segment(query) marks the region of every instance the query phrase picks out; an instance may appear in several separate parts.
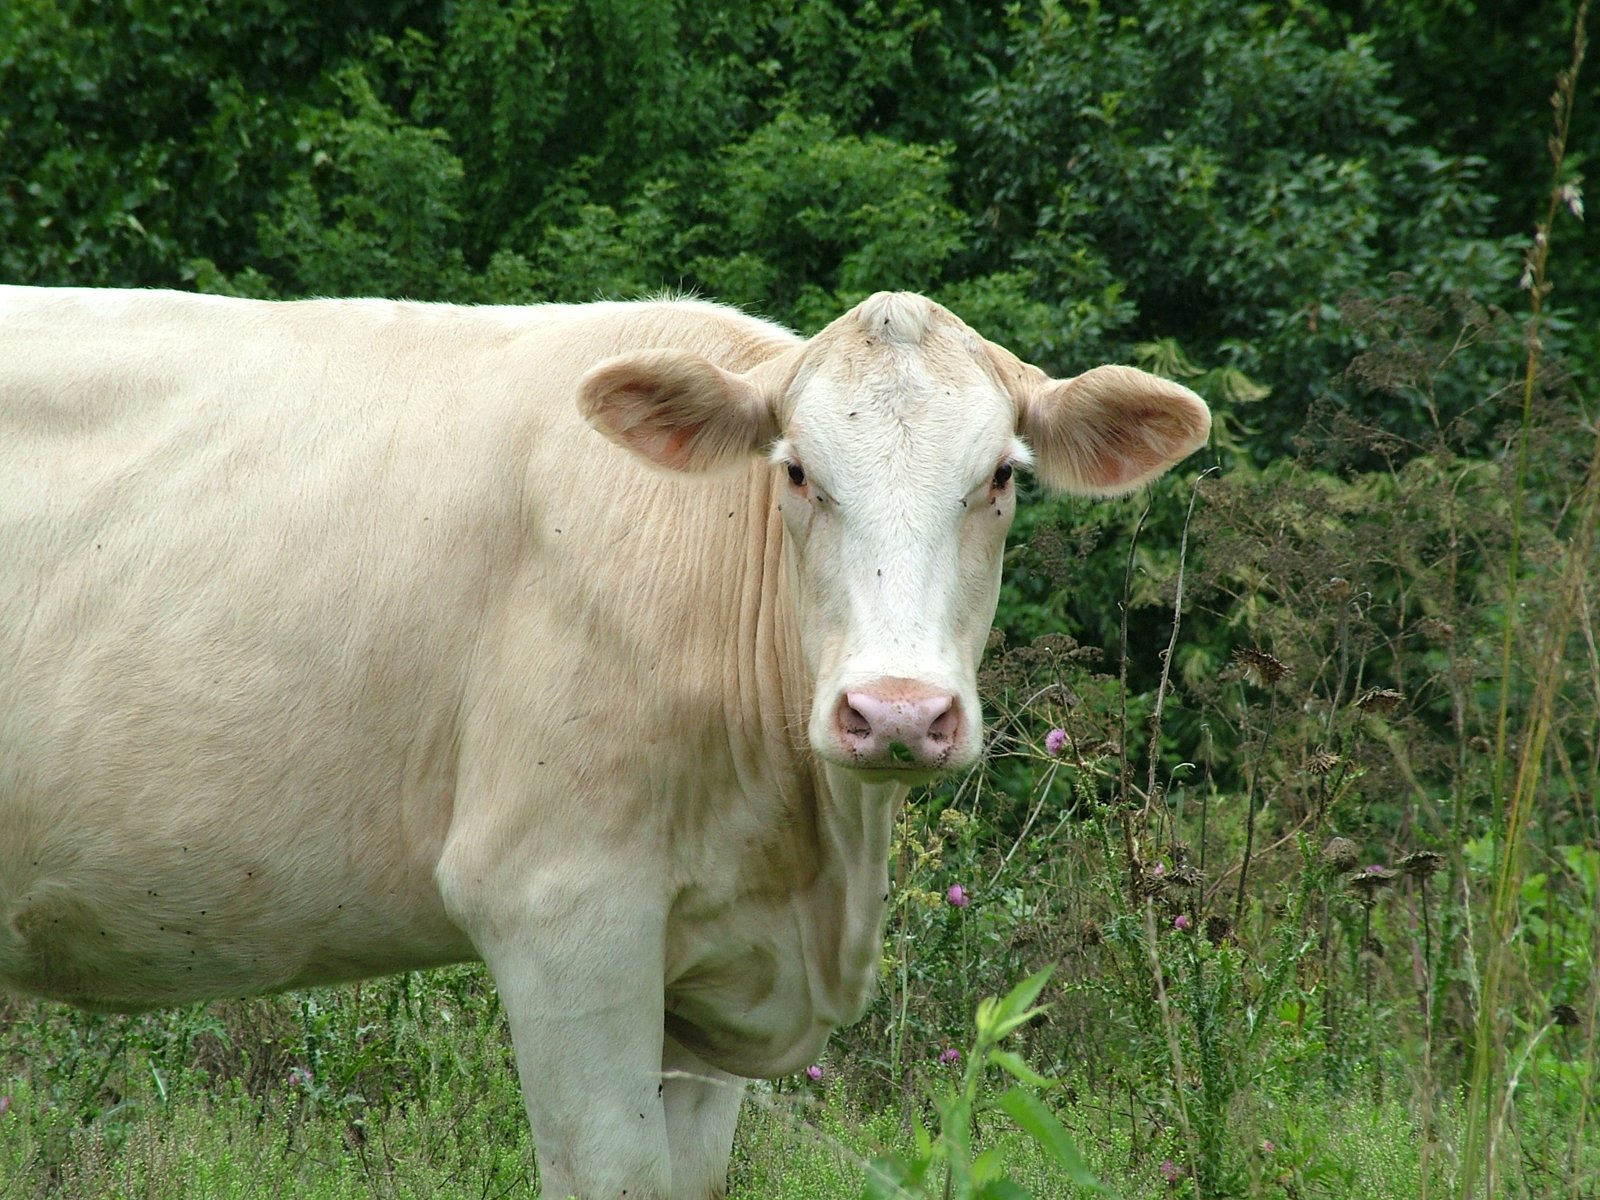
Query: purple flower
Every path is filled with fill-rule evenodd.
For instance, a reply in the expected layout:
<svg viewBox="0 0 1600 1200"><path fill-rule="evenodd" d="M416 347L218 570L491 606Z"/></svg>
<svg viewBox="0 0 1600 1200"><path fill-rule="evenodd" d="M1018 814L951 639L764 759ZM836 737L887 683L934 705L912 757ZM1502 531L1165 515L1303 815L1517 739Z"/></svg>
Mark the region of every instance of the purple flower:
<svg viewBox="0 0 1600 1200"><path fill-rule="evenodd" d="M823 1071L820 1065L812 1064L805 1069L805 1074L808 1080L812 1082L818 1082L822 1079Z"/></svg>
<svg viewBox="0 0 1600 1200"><path fill-rule="evenodd" d="M939 1056L938 1060L941 1065L949 1066L958 1064L961 1059L960 1051L952 1047L944 1049Z"/></svg>
<svg viewBox="0 0 1600 1200"><path fill-rule="evenodd" d="M1174 920L1173 927L1176 931L1181 932L1186 931L1191 928L1192 923L1190 917L1180 913Z"/></svg>
<svg viewBox="0 0 1600 1200"><path fill-rule="evenodd" d="M1269 1139L1267 1140L1262 1140L1261 1147L1264 1152L1271 1155L1275 1149L1274 1143Z"/></svg>
<svg viewBox="0 0 1600 1200"><path fill-rule="evenodd" d="M1061 728L1053 728L1047 733L1044 743L1046 752L1052 757L1060 755L1067 741L1067 736L1065 730Z"/></svg>
<svg viewBox="0 0 1600 1200"><path fill-rule="evenodd" d="M8 1095L0 1095L0 1116L4 1116L11 1106L12 1098Z"/></svg>
<svg viewBox="0 0 1600 1200"><path fill-rule="evenodd" d="M1166 1159L1160 1164L1159 1171L1165 1181L1174 1185L1181 1177L1181 1172L1172 1159Z"/></svg>
<svg viewBox="0 0 1600 1200"><path fill-rule="evenodd" d="M960 883L951 885L947 892L948 903L955 907L962 908L966 907L970 901L970 896Z"/></svg>
<svg viewBox="0 0 1600 1200"><path fill-rule="evenodd" d="M312 1072L308 1068L300 1067L293 1067L288 1074L288 1081L291 1086L309 1088L313 1082Z"/></svg>

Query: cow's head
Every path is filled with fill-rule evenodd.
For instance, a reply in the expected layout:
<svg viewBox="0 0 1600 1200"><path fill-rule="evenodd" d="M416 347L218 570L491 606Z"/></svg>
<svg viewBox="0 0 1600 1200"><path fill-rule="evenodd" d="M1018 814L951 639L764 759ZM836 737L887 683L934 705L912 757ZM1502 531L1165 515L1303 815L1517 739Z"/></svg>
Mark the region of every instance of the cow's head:
<svg viewBox="0 0 1600 1200"><path fill-rule="evenodd" d="M691 352L649 351L604 362L585 376L580 403L589 420L613 440L667 469L702 472L765 454L774 473L789 542L793 609L814 688L808 740L822 758L874 777L909 779L971 763L982 745L975 672L996 607L1005 537L1014 513L1017 470L1031 468L1051 488L1102 497L1127 492L1151 480L1206 442L1210 417L1203 400L1182 386L1125 366L1102 366L1067 380L1054 380L975 334L954 315L918 295L881 293L866 300L808 342L745 374L732 373Z"/></svg>

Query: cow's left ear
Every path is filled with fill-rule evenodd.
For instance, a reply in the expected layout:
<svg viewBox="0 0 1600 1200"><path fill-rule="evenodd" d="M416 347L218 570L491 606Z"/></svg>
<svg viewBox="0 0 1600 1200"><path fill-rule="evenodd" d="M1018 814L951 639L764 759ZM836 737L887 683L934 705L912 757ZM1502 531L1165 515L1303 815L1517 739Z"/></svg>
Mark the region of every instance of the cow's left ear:
<svg viewBox="0 0 1600 1200"><path fill-rule="evenodd" d="M1210 413L1204 401L1188 388L1129 366L1100 366L1066 381L1052 380L1034 373L1018 397L1018 430L1034 448L1036 474L1048 487L1080 495L1111 496L1126 493L1152 480L1205 444L1210 430Z"/></svg>
<svg viewBox="0 0 1600 1200"><path fill-rule="evenodd" d="M587 420L614 442L661 467L684 472L710 471L740 463L777 438L777 420L762 388L752 378L724 370L698 354L677 350L654 350L610 359L591 369L579 383L578 407Z"/></svg>

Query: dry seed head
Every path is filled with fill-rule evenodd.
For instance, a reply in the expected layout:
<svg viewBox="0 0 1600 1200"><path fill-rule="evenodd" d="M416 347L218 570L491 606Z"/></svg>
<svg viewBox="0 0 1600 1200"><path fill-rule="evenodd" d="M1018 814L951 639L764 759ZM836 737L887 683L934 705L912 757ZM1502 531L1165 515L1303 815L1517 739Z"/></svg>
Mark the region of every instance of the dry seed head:
<svg viewBox="0 0 1600 1200"><path fill-rule="evenodd" d="M1144 866L1134 880L1134 890L1137 895L1143 897L1157 897L1163 894L1167 881L1164 869L1160 863Z"/></svg>
<svg viewBox="0 0 1600 1200"><path fill-rule="evenodd" d="M1317 751L1311 755L1307 761L1305 770L1310 774L1318 777L1328 775L1342 760L1341 756L1324 748L1319 747Z"/></svg>
<svg viewBox="0 0 1600 1200"><path fill-rule="evenodd" d="M1186 864L1173 868L1168 875L1169 883L1176 887L1187 890L1194 890L1203 886L1206 881L1206 874L1196 867Z"/></svg>
<svg viewBox="0 0 1600 1200"><path fill-rule="evenodd" d="M1368 690L1355 700L1355 706L1362 710L1387 713L1395 709L1404 699L1403 693L1394 689L1374 687Z"/></svg>
<svg viewBox="0 0 1600 1200"><path fill-rule="evenodd" d="M1454 637L1455 629L1450 623L1436 617L1428 617L1418 622L1417 629L1422 635L1436 641L1451 641Z"/></svg>
<svg viewBox="0 0 1600 1200"><path fill-rule="evenodd" d="M1206 937L1212 944L1219 944L1228 938L1231 931L1231 923L1225 915L1215 914L1206 918L1204 928Z"/></svg>
<svg viewBox="0 0 1600 1200"><path fill-rule="evenodd" d="M1390 885L1398 873L1380 865L1372 865L1352 874L1348 881L1352 889L1356 891L1363 903L1370 904L1375 902L1378 893L1384 888Z"/></svg>
<svg viewBox="0 0 1600 1200"><path fill-rule="evenodd" d="M1238 648L1232 653L1233 664L1246 680L1258 686L1271 687L1289 675L1290 671L1287 665L1269 653L1253 648Z"/></svg>
<svg viewBox="0 0 1600 1200"><path fill-rule="evenodd" d="M1319 589L1322 597L1327 600L1334 602L1340 602L1346 600L1352 594L1353 588L1349 581L1343 577L1333 576Z"/></svg>
<svg viewBox="0 0 1600 1200"><path fill-rule="evenodd" d="M1440 870L1445 862L1443 854L1429 850L1419 850L1406 855L1399 860L1397 865L1403 873L1417 879L1425 879Z"/></svg>
<svg viewBox="0 0 1600 1200"><path fill-rule="evenodd" d="M1102 932L1099 925L1092 920L1086 918L1079 923L1078 932L1081 943L1085 946L1092 946L1100 944L1102 937Z"/></svg>
<svg viewBox="0 0 1600 1200"><path fill-rule="evenodd" d="M1558 1026L1564 1028L1572 1028L1580 1025L1580 1016L1572 1005L1563 1003L1553 1007L1550 1015L1553 1022Z"/></svg>
<svg viewBox="0 0 1600 1200"><path fill-rule="evenodd" d="M1188 908L1193 902L1192 893L1204 885L1206 876L1199 869L1192 866L1185 865L1171 870L1166 875L1162 898L1165 905L1174 911Z"/></svg>
<svg viewBox="0 0 1600 1200"><path fill-rule="evenodd" d="M1337 836L1330 839L1321 850L1321 857L1324 863L1337 872L1345 872L1354 867L1360 856L1359 848L1351 840Z"/></svg>

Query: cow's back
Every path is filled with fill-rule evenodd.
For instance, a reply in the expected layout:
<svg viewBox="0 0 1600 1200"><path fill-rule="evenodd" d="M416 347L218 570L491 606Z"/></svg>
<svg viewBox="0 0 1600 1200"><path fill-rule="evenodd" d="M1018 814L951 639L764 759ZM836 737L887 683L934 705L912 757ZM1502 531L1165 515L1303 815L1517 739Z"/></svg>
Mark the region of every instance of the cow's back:
<svg viewBox="0 0 1600 1200"><path fill-rule="evenodd" d="M541 485L570 492L650 494L658 485L580 424L571 399L576 378L594 359L643 344L708 341L734 357L762 354L763 326L702 304L495 310L332 300L289 305L154 293L0 292L0 804L0 981L92 1004L127 1005L355 976L465 957L472 949L443 911L431 874L452 815L463 705L510 588L539 589L544 553L553 573L581 571L582 559L548 553L561 529L536 528ZM591 549L622 538L627 519L612 514L590 522ZM622 592L664 574L647 562L636 580L613 579Z"/></svg>

